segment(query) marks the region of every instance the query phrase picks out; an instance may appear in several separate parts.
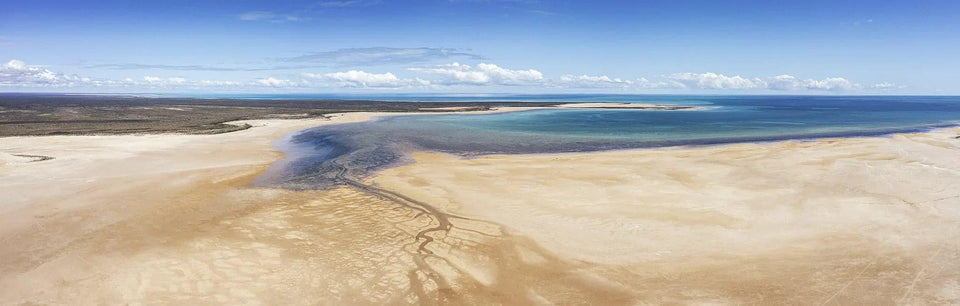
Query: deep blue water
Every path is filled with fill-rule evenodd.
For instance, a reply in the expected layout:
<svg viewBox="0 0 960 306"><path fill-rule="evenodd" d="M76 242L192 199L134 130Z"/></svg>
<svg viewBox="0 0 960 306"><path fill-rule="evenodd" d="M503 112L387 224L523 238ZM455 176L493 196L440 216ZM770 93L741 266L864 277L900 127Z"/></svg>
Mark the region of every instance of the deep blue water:
<svg viewBox="0 0 960 306"><path fill-rule="evenodd" d="M417 150L438 151L468 156L498 153L512 154L554 152L571 152L685 145L697 145L826 137L868 136L917 131L960 124L960 97L808 96L581 96L576 100L569 96L538 96L534 101L620 101L703 106L704 110L688 111L614 110L589 110L555 109L493 114L460 114L391 116L368 122L319 127L302 132L291 138L291 147L298 151L286 166L271 170L264 181L296 188L313 188L326 186L339 167L347 167L350 175L363 176L374 170L404 162L408 152Z"/></svg>

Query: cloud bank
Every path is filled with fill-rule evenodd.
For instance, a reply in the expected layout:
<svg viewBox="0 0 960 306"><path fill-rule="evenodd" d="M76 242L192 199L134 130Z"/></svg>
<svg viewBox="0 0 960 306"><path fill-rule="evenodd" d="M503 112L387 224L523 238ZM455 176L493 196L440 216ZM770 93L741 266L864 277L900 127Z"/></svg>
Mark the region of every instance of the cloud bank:
<svg viewBox="0 0 960 306"><path fill-rule="evenodd" d="M430 68L411 68L408 70L429 74L437 75L443 78L438 83L449 85L508 85L512 86L523 85L530 85L540 83L544 78L541 72L533 69L521 70L516 70L508 69L492 64L484 63L480 63L475 67L455 62L451 64L437 66Z"/></svg>
<svg viewBox="0 0 960 306"><path fill-rule="evenodd" d="M351 71L321 74L307 73L303 74L305 77L326 82L331 82L340 87L355 88L401 88L421 86L430 86L430 82L419 78L411 79L402 79L390 72L382 73L371 73L359 70L349 70Z"/></svg>
<svg viewBox="0 0 960 306"><path fill-rule="evenodd" d="M245 81L229 80L194 80L178 76L154 76L130 77L122 79L99 79L57 72L41 66L33 66L18 60L11 60L0 66L0 88L81 88L174 89L209 88L213 90L246 90L258 88L322 89L327 88L439 90L458 88L455 86L504 86L546 90L553 89L574 89L631 91L642 92L646 90L667 90L700 92L709 91L760 92L764 91L800 93L808 92L887 92L906 87L888 82L862 85L841 77L818 79L809 78L803 79L786 74L769 77L747 77L710 72L700 73L686 72L669 74L653 80L641 77L632 79L604 75L566 74L556 79L546 78L543 73L535 69L515 69L484 62L472 65L455 62L448 64L420 67L411 67L403 70L412 76L399 75L392 72L372 72L356 69L334 72L301 73L276 76L267 75Z"/></svg>
<svg viewBox="0 0 960 306"><path fill-rule="evenodd" d="M33 66L28 66L25 62L17 60L11 60L0 67L0 85L27 86L33 85L36 86L67 86L78 83L90 81L90 80L78 76L59 73L44 68Z"/></svg>
<svg viewBox="0 0 960 306"><path fill-rule="evenodd" d="M628 88L633 86L635 82L631 80L618 78L614 78L604 75L595 76L585 75L576 76L572 75L563 75L560 79L561 86L576 88Z"/></svg>
<svg viewBox="0 0 960 306"><path fill-rule="evenodd" d="M799 79L790 75L782 75L766 78L745 78L738 75L732 76L708 72L706 73L677 73L666 76L668 79L676 82L688 88L725 90L723 89L737 90L764 89L782 91L815 90L824 91L840 91L858 89L862 87L842 77L833 77L820 80L810 79Z"/></svg>

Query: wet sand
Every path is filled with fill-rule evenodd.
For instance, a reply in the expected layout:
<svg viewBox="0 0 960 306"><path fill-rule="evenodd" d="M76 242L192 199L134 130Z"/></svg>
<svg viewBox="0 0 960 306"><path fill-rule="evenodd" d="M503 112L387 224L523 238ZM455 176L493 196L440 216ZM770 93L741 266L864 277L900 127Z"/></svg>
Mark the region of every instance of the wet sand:
<svg viewBox="0 0 960 306"><path fill-rule="evenodd" d="M0 304L373 304L569 304L706 303L823 304L960 303L960 191L957 129L902 136L574 154L491 156L467 159L432 153L415 153L416 163L387 170L365 182L326 191L296 191L252 187L247 183L282 156L269 143L288 133L316 125L366 120L370 114L358 113L323 119L251 121L251 129L216 135L71 136L0 138L0 243Z"/></svg>

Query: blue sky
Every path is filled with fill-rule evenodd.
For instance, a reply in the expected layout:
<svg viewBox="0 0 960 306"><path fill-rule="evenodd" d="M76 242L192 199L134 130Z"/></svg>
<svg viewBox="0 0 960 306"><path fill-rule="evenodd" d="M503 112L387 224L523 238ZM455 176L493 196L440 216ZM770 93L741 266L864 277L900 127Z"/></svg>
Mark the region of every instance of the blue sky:
<svg viewBox="0 0 960 306"><path fill-rule="evenodd" d="M255 1L10 1L0 2L0 91L121 92L210 92L375 93L404 92L511 93L600 92L615 93L960 94L960 1L541 1L449 0L394 1L384 0Z"/></svg>

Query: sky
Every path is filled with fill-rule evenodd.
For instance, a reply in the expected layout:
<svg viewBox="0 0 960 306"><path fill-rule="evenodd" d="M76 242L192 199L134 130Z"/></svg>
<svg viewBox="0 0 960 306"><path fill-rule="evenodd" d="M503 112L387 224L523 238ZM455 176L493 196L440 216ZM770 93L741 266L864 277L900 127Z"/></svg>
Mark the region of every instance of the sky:
<svg viewBox="0 0 960 306"><path fill-rule="evenodd" d="M598 93L653 94L960 94L960 1L598 1L488 0L150 1L88 1L6 0L0 3L0 92L181 93Z"/></svg>

